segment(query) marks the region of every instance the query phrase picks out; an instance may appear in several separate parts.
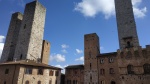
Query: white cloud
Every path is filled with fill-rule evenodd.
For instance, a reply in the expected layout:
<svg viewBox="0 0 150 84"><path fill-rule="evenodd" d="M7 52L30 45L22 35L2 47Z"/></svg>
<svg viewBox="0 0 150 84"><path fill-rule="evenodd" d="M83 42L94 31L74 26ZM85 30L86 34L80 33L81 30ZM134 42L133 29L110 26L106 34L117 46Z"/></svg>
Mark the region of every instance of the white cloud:
<svg viewBox="0 0 150 84"><path fill-rule="evenodd" d="M1 59L2 51L4 46L4 42L3 44L5 37L5 36L0 35L0 57Z"/></svg>
<svg viewBox="0 0 150 84"><path fill-rule="evenodd" d="M64 49L69 48L69 45L63 44L60 46Z"/></svg>
<svg viewBox="0 0 150 84"><path fill-rule="evenodd" d="M61 50L61 52L66 53L68 53L66 49L62 49L64 50Z"/></svg>
<svg viewBox="0 0 150 84"><path fill-rule="evenodd" d="M0 43L3 43L5 38L5 36L0 35Z"/></svg>
<svg viewBox="0 0 150 84"><path fill-rule="evenodd" d="M76 49L76 53L79 54L83 53L83 51L78 49Z"/></svg>
<svg viewBox="0 0 150 84"><path fill-rule="evenodd" d="M80 56L82 57L75 59L75 61L84 61L84 56Z"/></svg>
<svg viewBox="0 0 150 84"><path fill-rule="evenodd" d="M80 2L75 5L75 9L74 10L81 12L84 16L89 17L95 17L97 14L102 13L105 17L105 19L111 18L110 17L115 15L115 9L114 0L82 0L82 2ZM139 6L142 2L142 0L132 0L133 5L134 15L138 18L144 17L146 12L147 12L147 8L146 7L140 8L139 7Z"/></svg>
<svg viewBox="0 0 150 84"><path fill-rule="evenodd" d="M65 60L65 56L60 54L53 54L50 56L50 60L53 61L60 62L64 62Z"/></svg>
<svg viewBox="0 0 150 84"><path fill-rule="evenodd" d="M4 45L4 43L0 43L0 57L1 59L2 52Z"/></svg>
<svg viewBox="0 0 150 84"><path fill-rule="evenodd" d="M60 72L64 74L65 74L65 67L69 66L67 65L63 66L59 65L55 65L55 67L58 67L64 69Z"/></svg>

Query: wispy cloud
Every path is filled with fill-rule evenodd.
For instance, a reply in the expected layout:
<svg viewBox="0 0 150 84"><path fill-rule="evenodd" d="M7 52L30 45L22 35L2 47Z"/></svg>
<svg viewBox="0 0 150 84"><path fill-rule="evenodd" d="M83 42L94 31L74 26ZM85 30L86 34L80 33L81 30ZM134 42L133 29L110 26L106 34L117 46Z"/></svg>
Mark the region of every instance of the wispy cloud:
<svg viewBox="0 0 150 84"><path fill-rule="evenodd" d="M61 52L66 53L68 53L66 49L62 49L64 50L61 50Z"/></svg>
<svg viewBox="0 0 150 84"><path fill-rule="evenodd" d="M62 49L61 52L66 53L68 53L66 49L69 48L69 45L63 44L61 46Z"/></svg>
<svg viewBox="0 0 150 84"><path fill-rule="evenodd" d="M84 56L80 56L82 57L75 59L75 61L84 61Z"/></svg>
<svg viewBox="0 0 150 84"><path fill-rule="evenodd" d="M115 15L115 9L114 0L82 0L82 1L76 4L74 10L77 11L81 12L85 17L95 17L97 14L102 13L105 17L105 19L111 18L110 17ZM147 8L146 7L140 8L140 4L142 3L142 0L132 0L133 6L134 14L137 18L141 18L145 16L147 11Z"/></svg>
<svg viewBox="0 0 150 84"><path fill-rule="evenodd" d="M79 49L76 49L76 53L79 54L83 53L83 51Z"/></svg>
<svg viewBox="0 0 150 84"><path fill-rule="evenodd" d="M65 60L65 56L61 54L51 54L50 59L52 61L60 62L64 62Z"/></svg>
<svg viewBox="0 0 150 84"><path fill-rule="evenodd" d="M60 46L64 49L69 48L69 45L63 44Z"/></svg>

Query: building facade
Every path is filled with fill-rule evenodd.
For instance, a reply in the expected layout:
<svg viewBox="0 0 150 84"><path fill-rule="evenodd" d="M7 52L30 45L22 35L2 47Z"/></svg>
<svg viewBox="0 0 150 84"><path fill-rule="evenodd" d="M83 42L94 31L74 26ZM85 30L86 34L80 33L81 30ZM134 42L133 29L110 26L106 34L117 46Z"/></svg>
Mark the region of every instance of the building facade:
<svg viewBox="0 0 150 84"><path fill-rule="evenodd" d="M65 84L84 84L84 65L69 65L71 66L67 66L65 69L66 73L65 74Z"/></svg>
<svg viewBox="0 0 150 84"><path fill-rule="evenodd" d="M37 63L33 61L29 60L22 60L14 62L1 63L0 66L0 84L60 84L61 69L56 67L51 66L43 64L44 63Z"/></svg>
<svg viewBox="0 0 150 84"><path fill-rule="evenodd" d="M13 14L12 15L12 16L7 34L5 43L0 62L0 84L60 84L61 76L61 68L56 67L48 65L50 49L50 44L48 41L44 40L43 39L44 29L46 10L46 8L36 0L36 1L31 2L26 4L24 14L17 12Z"/></svg>
<svg viewBox="0 0 150 84"><path fill-rule="evenodd" d="M150 45L146 45L146 48L142 48L139 43L136 27L135 19L134 18L132 5L131 0L115 0L116 17L118 33L118 37L120 49L116 50L116 52L102 53L100 53L100 51L99 46L100 48L99 42L99 38L96 33L88 34L84 35L84 80L84 84L149 84L150 82ZM68 70L66 67L66 77L65 84L83 84L81 83L73 83L73 81L68 82L66 81L71 80L74 78L72 77L69 78L68 71ZM74 71L74 69L71 70ZM74 75L71 73L70 73L70 74ZM73 79L76 80L78 79Z"/></svg>

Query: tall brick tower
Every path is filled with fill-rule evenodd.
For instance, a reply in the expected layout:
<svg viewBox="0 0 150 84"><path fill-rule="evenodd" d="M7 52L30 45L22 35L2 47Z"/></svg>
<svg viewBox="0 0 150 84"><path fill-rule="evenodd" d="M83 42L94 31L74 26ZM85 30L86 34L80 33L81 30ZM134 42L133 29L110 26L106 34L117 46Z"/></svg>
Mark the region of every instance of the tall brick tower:
<svg viewBox="0 0 150 84"><path fill-rule="evenodd" d="M17 12L13 14L12 15L8 31L6 38L5 44L4 47L2 54L2 56L0 62L11 61L12 61L14 56L14 52L15 52L18 39L20 29L22 18L23 20L23 15L21 13Z"/></svg>
<svg viewBox="0 0 150 84"><path fill-rule="evenodd" d="M84 35L84 84L98 84L98 76L97 61L97 55L100 54L99 43L99 38L96 33L94 33L90 34Z"/></svg>
<svg viewBox="0 0 150 84"><path fill-rule="evenodd" d="M41 54L43 38L44 28L46 12L46 8L43 6L37 1L33 1L33 2L26 4L25 10L24 13L23 20L21 26L21 28L19 34L19 38L17 46L15 52L14 58L18 60L24 59L28 59L37 61L37 60L41 59Z"/></svg>
<svg viewBox="0 0 150 84"><path fill-rule="evenodd" d="M137 34L135 21L132 7L132 3L131 0L115 0L116 16L117 20L116 18L117 22L118 32L119 41L120 49L126 48L135 47L139 46L139 42Z"/></svg>

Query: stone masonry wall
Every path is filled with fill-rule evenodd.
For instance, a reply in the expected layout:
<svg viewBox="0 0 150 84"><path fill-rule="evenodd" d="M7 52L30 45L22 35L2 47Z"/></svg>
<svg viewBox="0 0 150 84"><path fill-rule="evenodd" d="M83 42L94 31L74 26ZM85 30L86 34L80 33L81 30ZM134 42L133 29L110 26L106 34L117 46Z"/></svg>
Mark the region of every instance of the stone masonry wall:
<svg viewBox="0 0 150 84"><path fill-rule="evenodd" d="M43 36L45 20L46 9L37 1L33 1L33 2L27 4L25 8L24 17L22 18L24 18L21 25L21 30L19 34L19 41L17 45L17 48L15 52L15 58L20 59L21 56L23 60L24 59L28 59L38 61L36 60L41 59L41 52L42 48Z"/></svg>
<svg viewBox="0 0 150 84"><path fill-rule="evenodd" d="M129 37L133 37L132 38L131 44L132 43L134 47L138 47L139 45L138 37L137 34L135 21L133 12L131 0L115 0L116 16L117 25L118 29L118 33L119 41L120 49L126 48L125 47L126 43L127 44L124 40L123 38Z"/></svg>
<svg viewBox="0 0 150 84"><path fill-rule="evenodd" d="M99 37L95 34L97 33L92 33L94 34L88 34L84 36L84 65L85 63L84 70L84 84L94 83L98 83L98 76L97 61L97 55L100 53L99 48Z"/></svg>
<svg viewBox="0 0 150 84"><path fill-rule="evenodd" d="M8 31L6 38L5 44L3 49L2 56L0 62L5 62L9 60L10 61L14 60L14 51L15 51L18 40L19 33L20 29L21 22L23 18L23 15L21 13L17 12L13 14L12 15Z"/></svg>

